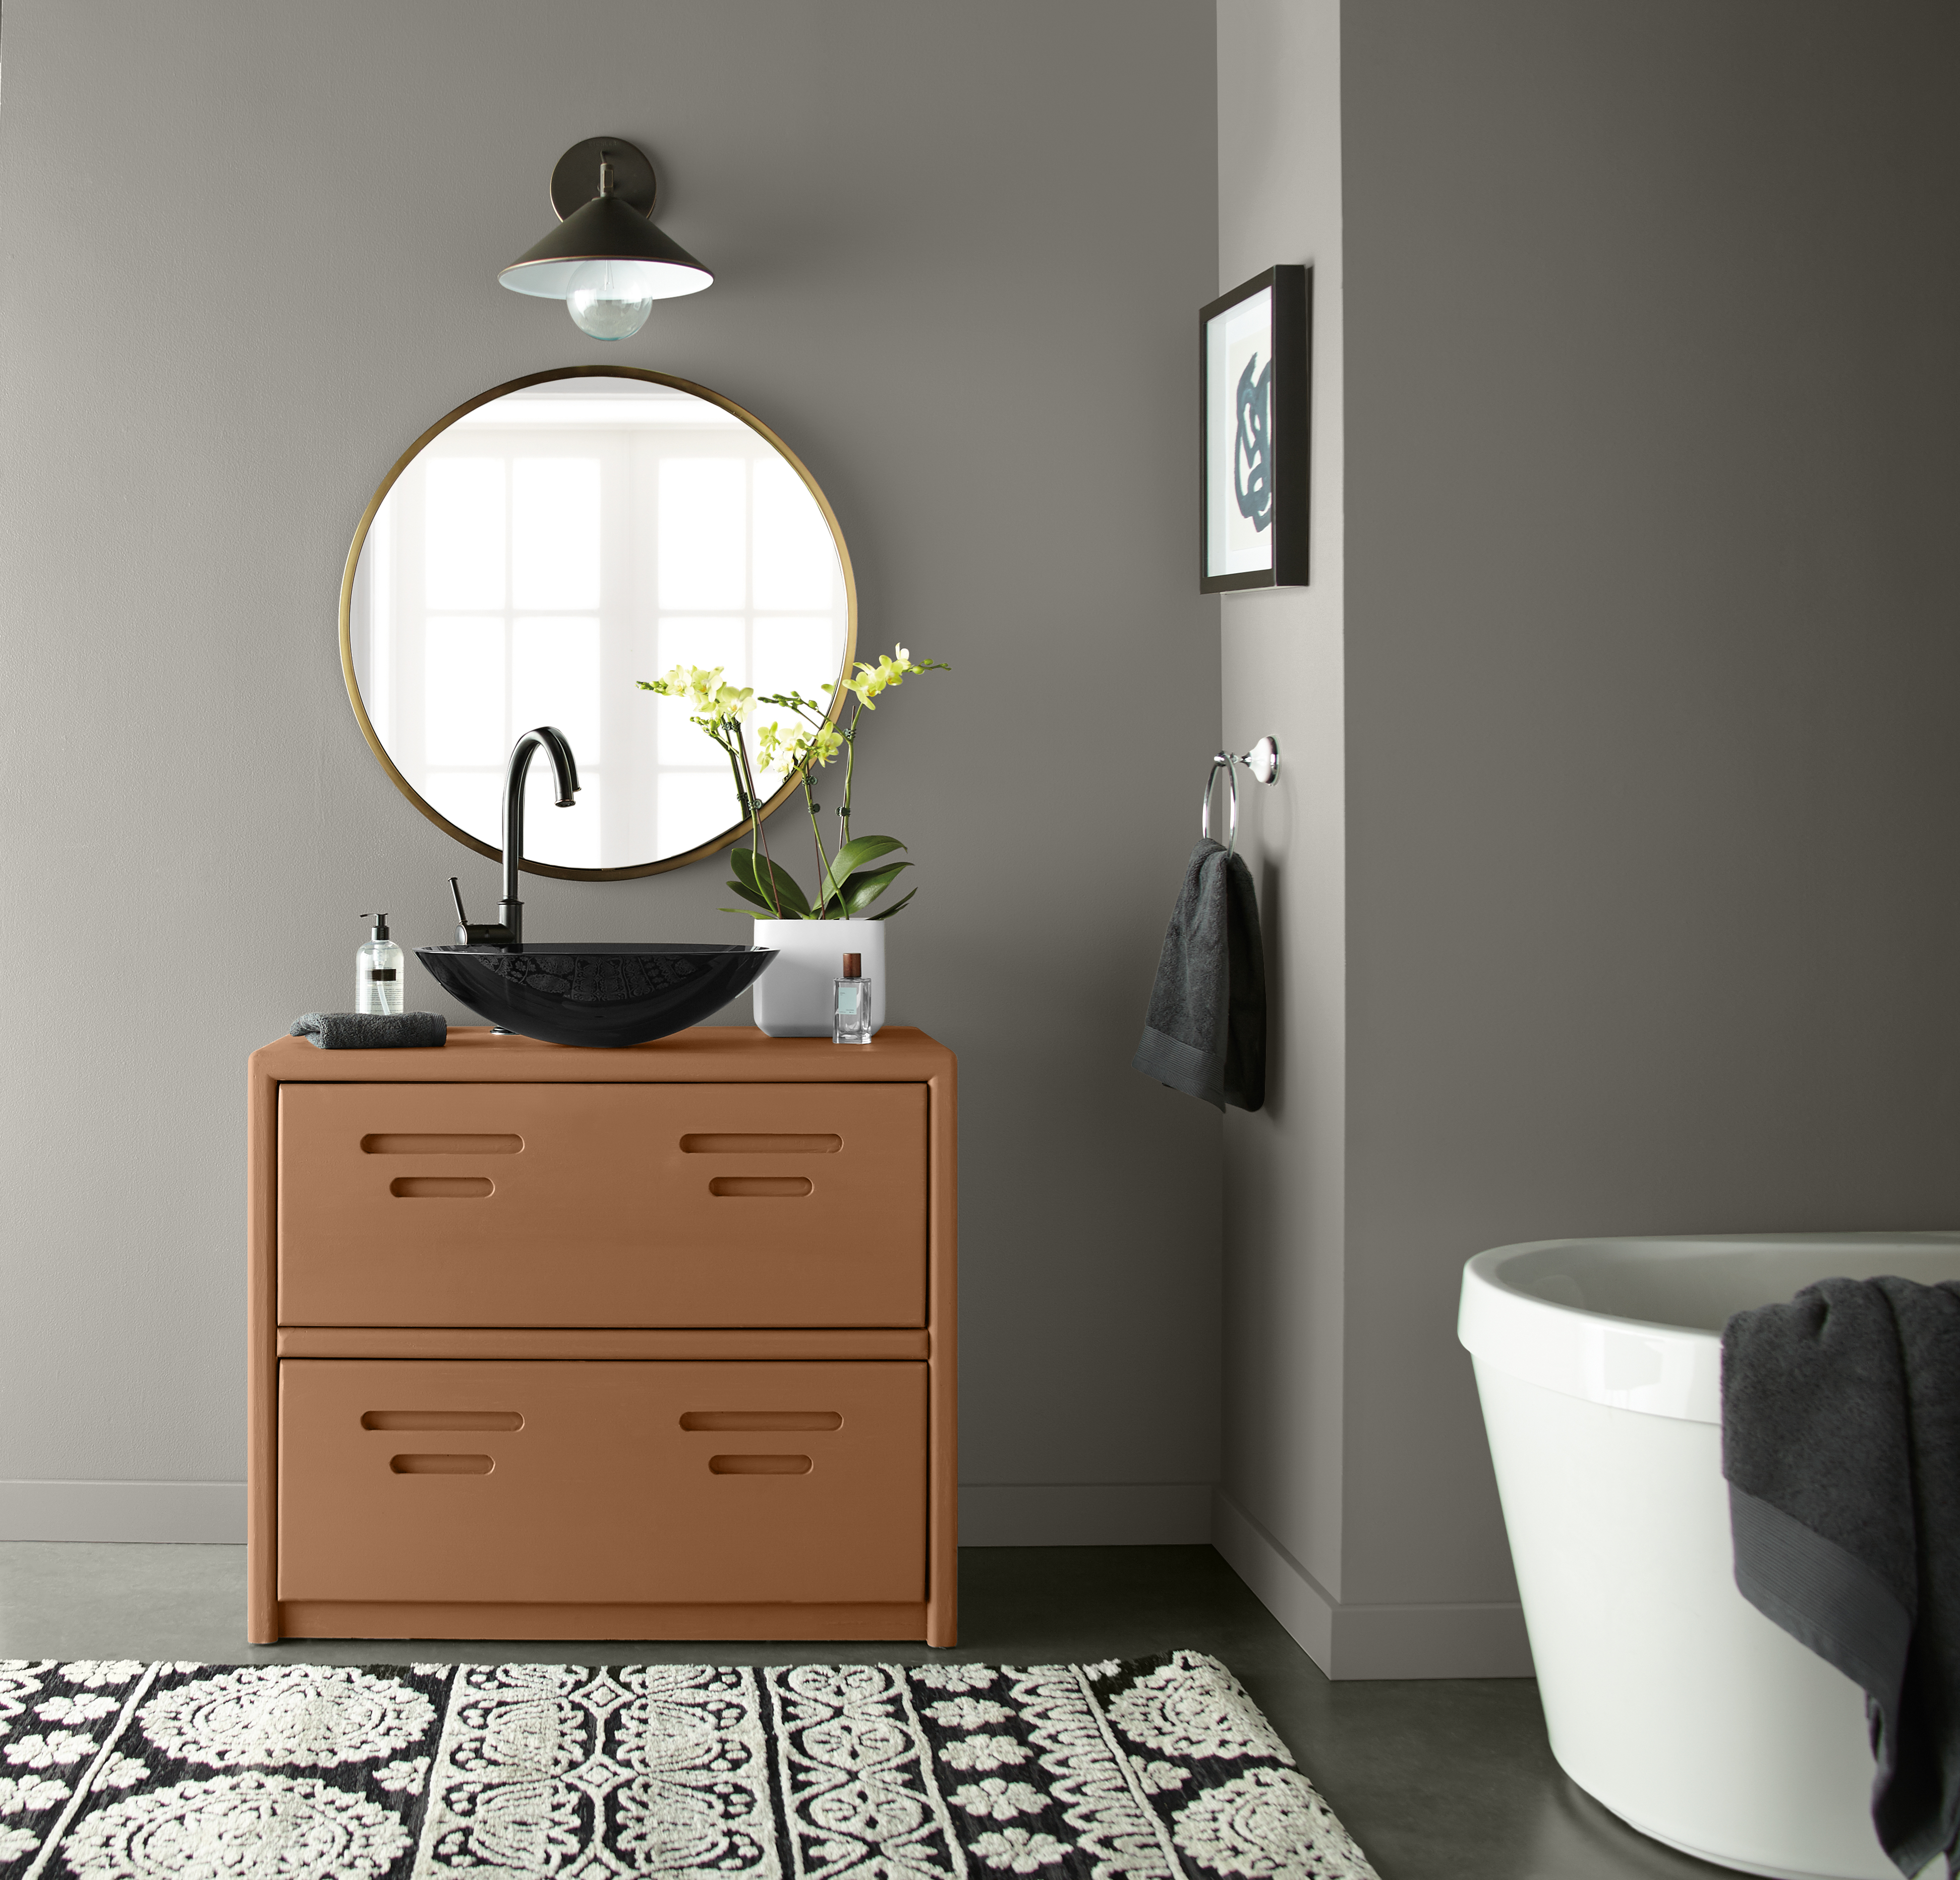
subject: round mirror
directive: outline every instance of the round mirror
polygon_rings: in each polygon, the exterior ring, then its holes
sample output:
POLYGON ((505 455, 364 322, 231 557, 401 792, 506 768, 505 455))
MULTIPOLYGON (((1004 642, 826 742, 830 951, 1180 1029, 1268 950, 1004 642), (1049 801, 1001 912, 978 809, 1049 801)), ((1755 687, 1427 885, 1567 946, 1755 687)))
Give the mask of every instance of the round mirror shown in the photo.
MULTIPOLYGON (((708 854, 740 833, 735 784, 724 753, 688 721, 685 705, 638 688, 678 665, 724 668, 729 683, 842 704, 838 681, 854 654, 855 591, 848 552, 830 507, 801 463, 764 425, 725 399, 689 382, 632 368, 578 367, 534 375, 488 392, 447 415, 415 442, 375 493, 350 549, 341 602, 342 656, 352 703, 369 744, 408 799, 447 832, 488 856, 499 856, 504 764, 514 739, 533 726, 555 724, 571 743, 582 787, 574 810, 555 809, 549 765, 533 765, 527 787, 524 867, 561 878, 613 879, 652 873, 708 854)), ((751 734, 775 714, 759 706, 751 734)), ((788 799, 787 782, 762 813, 788 799)))

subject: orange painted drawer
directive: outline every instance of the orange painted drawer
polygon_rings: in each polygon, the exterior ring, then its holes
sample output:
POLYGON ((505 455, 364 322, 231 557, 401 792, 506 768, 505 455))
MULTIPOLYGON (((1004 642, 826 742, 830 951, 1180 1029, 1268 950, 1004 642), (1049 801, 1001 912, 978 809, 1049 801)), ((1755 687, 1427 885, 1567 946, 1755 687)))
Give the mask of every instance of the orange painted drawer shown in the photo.
POLYGON ((280 1364, 278 1597, 288 1600, 562 1602, 916 1602, 925 1597, 926 1366, 916 1363, 638 1363, 288 1360, 280 1364))
POLYGON ((920 1084, 286 1084, 278 1091, 278 1319, 285 1325, 558 1327, 921 1325, 926 1313, 926 1090, 920 1084))

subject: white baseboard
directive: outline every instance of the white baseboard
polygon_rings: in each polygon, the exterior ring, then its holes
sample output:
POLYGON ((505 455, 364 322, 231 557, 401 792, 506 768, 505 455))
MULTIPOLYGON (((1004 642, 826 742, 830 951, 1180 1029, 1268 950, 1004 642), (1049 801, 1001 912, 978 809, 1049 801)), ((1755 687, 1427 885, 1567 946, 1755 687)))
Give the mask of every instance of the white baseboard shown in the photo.
POLYGON ((1208 1484, 962 1484, 959 1497, 959 1538, 962 1546, 1029 1546, 1204 1544, 1211 1539, 1210 1507, 1212 1490, 1208 1484))
POLYGON ((50 1541, 243 1542, 246 1533, 246 1487, 243 1482, 143 1481, 0 1481, 0 1540, 50 1541))
POLYGON ((1211 1540, 1215 1548, 1322 1670, 1332 1676, 1333 1618, 1338 1604, 1306 1570, 1220 1489, 1214 1490, 1211 1540))
POLYGON ((1292 1555, 1220 1490, 1214 1496, 1212 1544, 1328 1677, 1344 1680, 1529 1677, 1534 1672, 1521 1608, 1516 1602, 1418 1605, 1346 1605, 1332 1598, 1292 1555))

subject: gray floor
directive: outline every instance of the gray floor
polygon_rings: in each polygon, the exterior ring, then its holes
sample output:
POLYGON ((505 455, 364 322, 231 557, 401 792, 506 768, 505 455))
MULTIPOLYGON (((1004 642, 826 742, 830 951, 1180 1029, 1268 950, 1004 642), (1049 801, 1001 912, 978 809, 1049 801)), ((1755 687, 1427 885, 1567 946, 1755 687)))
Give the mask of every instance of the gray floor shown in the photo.
POLYGON ((0 1657, 114 1657, 221 1662, 569 1659, 573 1662, 757 1662, 869 1657, 909 1662, 941 1657, 1011 1662, 1083 1661, 1191 1646, 1223 1659, 1261 1704, 1386 1880, 1670 1880, 1726 1872, 1678 1855, 1629 1830, 1569 1783, 1550 1758, 1533 1684, 1524 1680, 1330 1683, 1210 1548, 964 1550, 962 1555, 963 1646, 950 1653, 902 1646, 410 1643, 312 1642, 254 1649, 242 1640, 244 1550, 221 1546, 17 1543, 0 1543, 0 1657))

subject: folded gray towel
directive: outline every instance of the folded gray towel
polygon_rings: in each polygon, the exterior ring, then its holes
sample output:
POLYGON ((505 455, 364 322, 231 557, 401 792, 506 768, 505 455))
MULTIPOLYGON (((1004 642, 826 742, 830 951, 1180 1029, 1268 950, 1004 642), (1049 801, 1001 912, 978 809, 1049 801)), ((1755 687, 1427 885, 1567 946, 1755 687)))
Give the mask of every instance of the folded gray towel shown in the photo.
POLYGON ((421 1012, 397 1013, 308 1013, 293 1022, 288 1035, 308 1038, 320 1049, 357 1049, 444 1046, 446 1043, 447 1021, 441 1014, 421 1012))
POLYGON ((1737 1587, 1759 1611, 1865 1689, 1876 1763, 1871 1812, 1882 1846, 1904 1874, 1915 1875, 1937 1854, 1952 1863, 1960 1836, 1960 1281, 1929 1287, 1889 1276, 1871 1280, 1828 1279, 1804 1289, 1790 1303, 1741 1312, 1728 1319, 1723 1339, 1723 1472, 1728 1481, 1737 1587))
POLYGON ((1265 1003, 1263 953, 1255 894, 1247 864, 1217 842, 1202 838, 1193 850, 1165 938, 1134 1067, 1169 1086, 1223 1109, 1228 1103, 1252 1112, 1262 1108, 1265 1094, 1265 1003))

